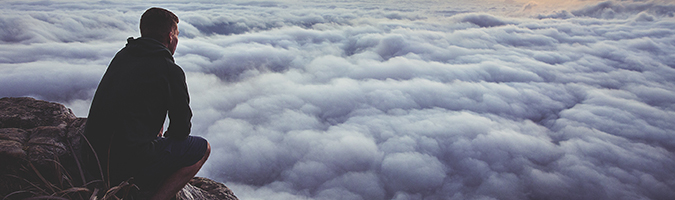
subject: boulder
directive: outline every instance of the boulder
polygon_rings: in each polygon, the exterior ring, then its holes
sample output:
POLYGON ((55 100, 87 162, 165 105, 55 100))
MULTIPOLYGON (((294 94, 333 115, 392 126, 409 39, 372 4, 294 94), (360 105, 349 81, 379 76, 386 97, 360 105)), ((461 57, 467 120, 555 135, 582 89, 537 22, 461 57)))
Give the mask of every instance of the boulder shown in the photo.
MULTIPOLYGON (((84 141, 83 134, 86 118, 78 118, 65 105, 25 97, 11 98, 13 97, 0 98, 0 199, 22 199, 32 197, 54 195, 69 199, 88 199, 91 194, 99 188, 92 188, 92 181, 87 182, 79 162, 80 142, 84 141)), ((196 177, 178 194, 177 199, 218 199, 235 200, 238 198, 223 184, 203 177, 196 177)))
POLYGON ((37 100, 27 97, 20 97, 16 98, 3 98, 0 101, 0 128, 14 128, 29 129, 41 126, 65 126, 77 118, 72 112, 71 110, 60 104, 37 100))
POLYGON ((212 199, 225 200, 238 200, 237 198, 231 190, 222 183, 206 178, 200 177, 194 177, 189 183, 197 188, 198 188, 216 197, 212 199))

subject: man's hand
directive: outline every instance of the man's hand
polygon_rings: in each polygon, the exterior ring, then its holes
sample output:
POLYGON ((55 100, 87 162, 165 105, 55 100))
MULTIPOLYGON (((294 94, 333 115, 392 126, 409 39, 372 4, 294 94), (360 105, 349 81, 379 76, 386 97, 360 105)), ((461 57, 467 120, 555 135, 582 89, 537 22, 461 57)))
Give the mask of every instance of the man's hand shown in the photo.
POLYGON ((157 136, 158 137, 163 137, 163 125, 159 132, 157 136))

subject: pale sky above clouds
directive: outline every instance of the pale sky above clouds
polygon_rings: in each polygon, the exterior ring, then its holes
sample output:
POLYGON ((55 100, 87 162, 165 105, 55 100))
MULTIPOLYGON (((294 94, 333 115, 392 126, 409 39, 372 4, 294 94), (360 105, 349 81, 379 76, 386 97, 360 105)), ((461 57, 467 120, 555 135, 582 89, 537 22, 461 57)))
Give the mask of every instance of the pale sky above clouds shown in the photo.
POLYGON ((120 3, 103 1, 95 4, 77 1, 0 2, 0 96, 28 96, 64 103, 79 116, 86 117, 93 93, 111 58, 125 43, 127 37, 138 37, 138 18, 144 10, 154 5, 170 9, 180 17, 180 41, 174 58, 186 72, 194 113, 192 134, 206 137, 214 150, 200 175, 224 182, 242 199, 648 199, 675 199, 675 53, 675 5, 667 1, 408 1, 270 1, 221 3, 203 2, 120 3))

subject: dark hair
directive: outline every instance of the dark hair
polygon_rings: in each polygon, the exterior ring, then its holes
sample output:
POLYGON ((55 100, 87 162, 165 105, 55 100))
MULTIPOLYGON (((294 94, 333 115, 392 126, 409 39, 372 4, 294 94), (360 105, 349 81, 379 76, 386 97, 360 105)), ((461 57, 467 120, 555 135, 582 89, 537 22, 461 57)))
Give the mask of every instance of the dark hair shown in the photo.
POLYGON ((153 7, 146 10, 141 17, 140 22, 140 31, 142 37, 148 37, 156 39, 162 41, 176 27, 179 20, 175 14, 168 10, 161 8, 153 7))

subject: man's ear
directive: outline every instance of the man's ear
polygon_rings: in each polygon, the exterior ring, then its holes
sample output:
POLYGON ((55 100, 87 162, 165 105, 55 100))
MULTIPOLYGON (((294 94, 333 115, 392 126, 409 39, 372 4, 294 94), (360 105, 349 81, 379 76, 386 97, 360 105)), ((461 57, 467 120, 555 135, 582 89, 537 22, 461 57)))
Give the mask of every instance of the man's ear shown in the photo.
POLYGON ((174 32, 179 30, 178 29, 178 28, 176 24, 174 29, 173 27, 171 32, 166 33, 165 37, 165 41, 168 46, 171 42, 172 37, 174 32))
POLYGON ((167 33, 164 37, 164 41, 163 42, 167 44, 167 47, 171 42, 171 36, 172 32, 167 33))

